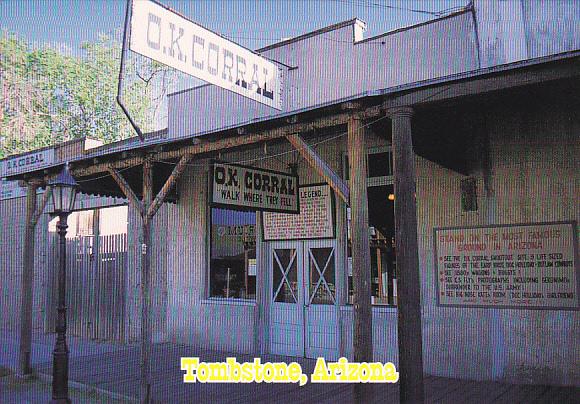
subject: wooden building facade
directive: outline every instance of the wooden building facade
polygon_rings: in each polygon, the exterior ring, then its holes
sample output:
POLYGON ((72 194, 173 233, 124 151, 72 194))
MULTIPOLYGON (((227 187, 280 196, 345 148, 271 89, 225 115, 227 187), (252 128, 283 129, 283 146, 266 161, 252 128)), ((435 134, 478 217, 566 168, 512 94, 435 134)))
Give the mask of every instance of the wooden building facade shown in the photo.
MULTIPOLYGON (((146 340, 175 342, 224 351, 335 358, 353 357, 358 333, 371 332, 373 359, 398 363, 401 313, 405 303, 417 309, 425 373, 467 379, 578 385, 577 354, 580 344, 578 234, 580 182, 580 97, 580 37, 570 26, 580 17, 576 8, 564 6, 560 14, 536 18, 542 10, 520 1, 511 1, 509 33, 496 3, 477 1, 473 7, 431 22, 363 40, 364 23, 355 19, 262 49, 260 53, 286 67, 285 113, 275 112, 212 86, 204 86, 169 95, 169 126, 167 135, 106 145, 58 159, 45 166, 6 176, 10 179, 44 182, 67 161, 83 192, 128 202, 127 269, 124 284, 122 340, 143 340, 143 329, 152 334, 146 340), (299 175, 302 214, 294 217, 216 207, 211 205, 212 164, 216 161, 299 175), (356 282, 352 275, 368 274, 372 320, 367 331, 355 326, 356 282), (354 231, 363 210, 368 217, 368 262, 361 271, 354 231), (410 234, 395 220, 397 205, 416 208, 416 235, 410 234), (414 255, 420 300, 406 301, 411 274, 406 267, 414 255), (560 18, 562 28, 540 37, 543 25, 560 18), (414 154, 406 161, 405 147, 412 147, 414 154), (417 249, 406 251, 416 237, 417 249)), ((2 243, 2 271, 12 288, 18 289, 21 259, 9 243, 2 243)), ((2 221, 22 230, 24 198, 1 201, 2 221)), ((35 275, 45 266, 47 218, 42 214, 36 232, 35 275)), ((4 292, 3 307, 8 307, 16 297, 4 292)), ((36 299, 46 285, 37 280, 34 285, 36 299)))

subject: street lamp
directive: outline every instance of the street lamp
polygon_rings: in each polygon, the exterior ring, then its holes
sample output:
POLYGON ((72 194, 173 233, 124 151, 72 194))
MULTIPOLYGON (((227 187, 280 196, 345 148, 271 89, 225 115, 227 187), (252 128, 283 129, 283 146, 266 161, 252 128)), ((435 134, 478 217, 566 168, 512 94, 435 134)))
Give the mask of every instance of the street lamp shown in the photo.
POLYGON ((60 217, 57 225, 57 229, 59 237, 59 259, 58 282, 58 313, 56 327, 57 334, 55 348, 53 352, 53 365, 52 398, 51 403, 71 403, 68 394, 68 348, 66 342, 66 250, 67 216, 73 211, 78 185, 70 173, 67 164, 58 176, 47 183, 52 187, 53 213, 60 217))

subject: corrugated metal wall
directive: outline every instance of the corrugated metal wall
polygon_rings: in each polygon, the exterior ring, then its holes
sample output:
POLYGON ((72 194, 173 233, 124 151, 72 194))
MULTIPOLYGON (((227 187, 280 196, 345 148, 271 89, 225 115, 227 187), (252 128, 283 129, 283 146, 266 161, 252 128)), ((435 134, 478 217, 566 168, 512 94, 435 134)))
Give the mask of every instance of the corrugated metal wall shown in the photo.
MULTIPOLYGON (((19 328, 19 312, 21 291, 20 287, 21 283, 22 260, 26 207, 26 197, 0 200, 0 328, 16 332, 19 328)), ((51 278, 50 246, 48 226, 51 216, 47 213, 51 208, 51 203, 48 203, 36 226, 35 235, 34 275, 33 306, 33 330, 49 332, 53 332, 47 311, 51 278)), ((90 197, 80 194, 77 201, 77 207, 81 208, 118 205, 124 203, 122 199, 90 197)), ((37 206, 41 202, 42 194, 37 195, 37 206)))
MULTIPOLYGON (((15 331, 19 329, 19 313, 21 290, 20 291, 26 208, 26 197, 0 201, 0 328, 15 331)), ((42 215, 37 225, 35 235, 34 280, 33 309, 33 330, 42 330, 44 314, 44 291, 46 269, 48 264, 47 259, 48 215, 42 215)), ((37 198, 37 205, 41 202, 42 195, 40 193, 37 198)))
MULTIPOLYGON (((476 36, 472 13, 467 12, 416 27, 358 42, 353 42, 353 33, 356 23, 263 51, 264 56, 296 68, 286 71, 284 81, 283 111, 287 112, 322 104, 374 90, 382 89, 477 69, 479 65, 476 36)), ((190 136, 235 124, 249 123, 256 119, 276 115, 278 111, 215 86, 205 86, 169 95, 168 137, 190 136)))
MULTIPOLYGON (((167 270, 174 267, 167 263, 169 252, 176 247, 167 241, 172 235, 175 222, 169 219, 175 214, 175 204, 163 204, 152 221, 151 271, 152 275, 151 290, 151 299, 153 334, 153 342, 161 342, 167 339, 166 321, 167 301, 167 270)), ((126 311, 127 315, 126 330, 126 341, 138 341, 141 331, 141 223, 141 218, 138 212, 129 206, 128 225, 128 267, 126 281, 126 311)), ((181 255, 185 251, 176 251, 181 255)))
POLYGON ((521 0, 507 0, 499 1, 477 0, 474 3, 481 61, 481 67, 487 67, 550 55, 577 50, 580 48, 580 32, 577 27, 580 16, 580 4, 576 1, 559 1, 539 0, 535 1, 521 0))
MULTIPOLYGON (((95 237, 85 236, 66 239, 67 257, 67 325, 69 334, 94 339, 123 341, 125 332, 125 304, 127 261, 127 234, 115 234, 95 237)), ((47 313, 48 331, 55 328, 57 302, 59 246, 58 233, 51 233, 50 238, 51 245, 48 270, 47 313)))

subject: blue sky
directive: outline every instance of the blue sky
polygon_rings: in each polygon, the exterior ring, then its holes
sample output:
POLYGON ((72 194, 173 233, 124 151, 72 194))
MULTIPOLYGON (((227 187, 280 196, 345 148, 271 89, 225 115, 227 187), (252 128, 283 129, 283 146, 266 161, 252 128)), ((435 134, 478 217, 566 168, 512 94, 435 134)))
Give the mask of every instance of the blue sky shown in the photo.
MULTIPOLYGON (((400 27, 428 20, 437 17, 431 13, 466 5, 469 0, 258 0, 161 0, 162 3, 171 7, 194 21, 247 47, 253 49, 355 17, 362 19, 369 26, 365 36, 372 36, 400 27)), ((82 42, 94 40, 99 33, 111 33, 123 26, 126 0, 0 0, 0 14, 1 28, 14 32, 32 44, 39 45, 46 43, 66 46, 75 54, 82 42)))
MULTIPOLYGON (((367 23, 366 37, 377 35, 391 30, 436 18, 439 12, 449 12, 466 5, 469 0, 158 0, 195 22, 244 46, 253 50, 289 37, 293 37, 346 20, 357 17, 367 23)), ((34 47, 49 45, 67 54, 81 55, 80 45, 84 42, 96 40, 99 34, 112 34, 117 32, 119 41, 124 23, 126 0, 0 0, 0 29, 15 33, 34 47)), ((202 84, 200 80, 177 72, 175 78, 168 85, 169 93, 202 84)), ((158 129, 166 126, 166 112, 165 97, 159 101, 159 113, 153 120, 158 129)))

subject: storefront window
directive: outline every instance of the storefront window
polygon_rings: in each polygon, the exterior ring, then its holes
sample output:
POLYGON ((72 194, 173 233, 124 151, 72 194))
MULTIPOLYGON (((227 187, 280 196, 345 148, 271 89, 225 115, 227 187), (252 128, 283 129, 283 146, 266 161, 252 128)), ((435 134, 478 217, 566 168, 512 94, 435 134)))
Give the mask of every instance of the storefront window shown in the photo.
POLYGON ((255 299, 256 291, 256 213, 212 208, 211 215, 211 244, 210 249, 211 253, 209 279, 209 293, 210 297, 248 299, 255 299))

